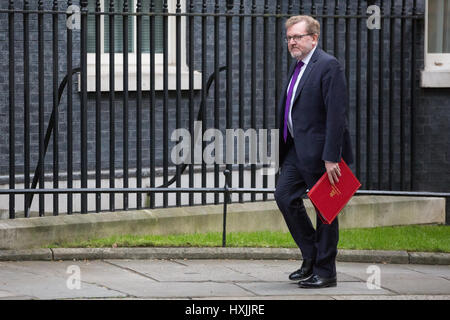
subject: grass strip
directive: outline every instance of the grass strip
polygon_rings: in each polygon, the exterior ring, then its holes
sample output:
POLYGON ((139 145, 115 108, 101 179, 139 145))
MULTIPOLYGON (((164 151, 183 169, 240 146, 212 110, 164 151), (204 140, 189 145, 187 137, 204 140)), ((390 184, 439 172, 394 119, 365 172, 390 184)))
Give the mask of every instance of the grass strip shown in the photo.
MULTIPOLYGON (((450 226, 436 225, 416 225, 414 226, 382 227, 372 228, 346 229, 340 230, 338 248, 343 249, 376 250, 404 250, 414 252, 450 252, 450 226)), ((54 243, 49 248, 61 247, 68 248, 72 247, 83 248, 128 247, 220 247, 222 243, 222 232, 211 232, 210 233, 196 234, 168 235, 163 236, 153 235, 124 235, 86 241, 76 241, 69 243, 54 243)), ((260 231, 262 232, 233 232, 227 233, 227 247, 260 247, 283 248, 295 248, 296 246, 290 234, 283 232, 260 231)))

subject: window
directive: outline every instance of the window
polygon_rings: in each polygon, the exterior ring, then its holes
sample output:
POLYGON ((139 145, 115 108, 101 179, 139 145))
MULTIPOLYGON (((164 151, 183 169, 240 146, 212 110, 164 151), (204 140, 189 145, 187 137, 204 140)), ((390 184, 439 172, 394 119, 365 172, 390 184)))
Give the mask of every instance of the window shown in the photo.
POLYGON ((422 71, 422 87, 450 87, 450 1, 446 0, 428 0, 426 4, 426 13, 425 20, 426 25, 425 36, 425 70, 422 71))
MULTIPOLYGON (((101 15, 100 43, 101 61, 101 91, 109 91, 109 64, 110 54, 109 41, 110 37, 109 30, 109 15, 101 15)), ((96 48, 95 15, 88 15, 87 61, 87 91, 95 91, 96 48)), ((114 25, 115 54, 115 91, 123 91, 123 17, 116 14, 114 25)), ((128 24, 128 77, 129 91, 136 91, 136 42, 137 38, 136 31, 136 17, 130 14, 128 24)), ((149 16, 142 16, 142 90, 150 90, 150 20, 149 16)), ((155 16, 155 90, 163 90, 163 17, 155 16)), ((176 90, 176 19, 173 15, 168 17, 168 50, 169 90, 176 90)), ((186 19, 182 16, 181 21, 181 66, 180 74, 181 78, 181 90, 189 90, 189 70, 186 63, 186 19)), ((110 1, 114 1, 115 12, 123 12, 123 0, 101 0, 101 12, 109 12, 110 1)), ((201 89, 201 74, 194 71, 194 89, 201 89)), ((163 0, 154 0, 154 7, 156 12, 161 12, 163 5, 163 0)), ((176 0, 168 0, 168 12, 176 12, 176 0)), ((149 12, 150 6, 150 0, 142 0, 142 12, 149 12)), ((96 0, 88 0, 88 12, 95 12, 96 0)), ((136 0, 128 0, 129 12, 136 12, 136 0)), ((181 9, 184 13, 186 0, 181 0, 181 9)))

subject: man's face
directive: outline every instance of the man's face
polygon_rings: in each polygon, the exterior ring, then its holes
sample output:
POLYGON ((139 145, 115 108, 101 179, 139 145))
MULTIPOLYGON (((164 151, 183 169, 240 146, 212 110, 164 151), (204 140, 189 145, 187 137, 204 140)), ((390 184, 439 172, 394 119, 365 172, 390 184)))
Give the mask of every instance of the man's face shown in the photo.
POLYGON ((316 45, 318 36, 314 34, 301 37, 302 38, 298 40, 294 40, 293 37, 298 36, 304 35, 308 34, 306 27, 306 22, 300 22, 293 25, 286 30, 286 35, 287 39, 290 39, 288 43, 288 49, 292 57, 298 60, 304 59, 308 54, 316 45))

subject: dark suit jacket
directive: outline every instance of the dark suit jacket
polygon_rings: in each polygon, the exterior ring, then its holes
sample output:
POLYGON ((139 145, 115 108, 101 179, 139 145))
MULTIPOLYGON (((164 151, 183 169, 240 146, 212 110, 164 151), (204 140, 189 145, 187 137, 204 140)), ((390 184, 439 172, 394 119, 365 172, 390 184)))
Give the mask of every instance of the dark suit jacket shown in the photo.
MULTIPOLYGON (((340 162, 341 156, 347 164, 353 163, 353 157, 348 126, 347 114, 348 102, 347 89, 345 75, 342 67, 337 59, 317 47, 303 74, 296 92, 292 108, 293 141, 300 167, 307 172, 321 172, 325 170, 324 161, 340 162)), ((287 89, 297 61, 291 66, 279 105, 280 128, 282 129, 284 124, 284 117, 287 89)), ((280 149, 279 153, 281 168, 289 146, 284 142, 282 134, 280 134, 280 149)))

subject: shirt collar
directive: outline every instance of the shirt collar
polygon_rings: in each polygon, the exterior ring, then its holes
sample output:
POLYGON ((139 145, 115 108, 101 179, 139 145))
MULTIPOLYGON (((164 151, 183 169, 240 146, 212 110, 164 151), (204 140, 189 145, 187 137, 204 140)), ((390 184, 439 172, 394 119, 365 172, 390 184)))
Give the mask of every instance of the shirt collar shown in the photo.
POLYGON ((317 47, 317 44, 308 54, 303 60, 300 60, 304 63, 305 67, 309 62, 317 47))

